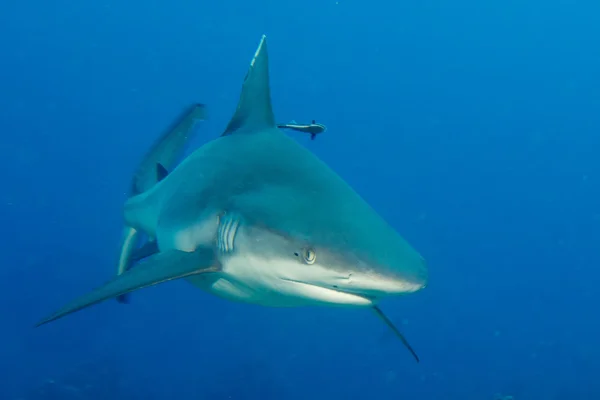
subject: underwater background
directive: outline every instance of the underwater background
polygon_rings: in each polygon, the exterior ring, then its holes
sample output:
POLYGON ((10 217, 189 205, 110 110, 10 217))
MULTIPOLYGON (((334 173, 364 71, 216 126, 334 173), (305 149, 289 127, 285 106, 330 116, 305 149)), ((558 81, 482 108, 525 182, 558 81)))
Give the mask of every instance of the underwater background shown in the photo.
POLYGON ((600 220, 600 3, 574 0, 523 1, 427 0, 365 2, 353 0, 99 1, 0 1, 0 255, 0 400, 97 399, 374 399, 549 400, 600 399, 600 321, 598 307, 600 220), (129 306, 110 301, 33 330, 38 319, 114 276, 123 210, 133 171, 146 150, 182 110, 194 102, 207 103, 210 119, 199 124, 193 148, 219 136, 233 113, 249 62, 263 33, 268 35, 273 106, 278 122, 318 120, 329 128, 313 141, 299 133, 288 133, 335 169, 429 261, 430 285, 418 293, 385 301, 381 307, 402 329, 422 359, 417 365, 391 331, 368 310, 325 308, 272 309, 220 300, 181 280, 135 292, 129 306))

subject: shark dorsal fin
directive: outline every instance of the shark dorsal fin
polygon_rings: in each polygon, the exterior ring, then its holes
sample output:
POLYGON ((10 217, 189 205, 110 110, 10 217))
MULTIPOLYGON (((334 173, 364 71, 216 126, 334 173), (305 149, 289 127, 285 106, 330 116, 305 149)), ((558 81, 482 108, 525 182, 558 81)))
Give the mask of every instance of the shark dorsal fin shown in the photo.
POLYGON ((268 129, 276 128, 276 125, 272 109, 270 93, 268 61, 268 56, 266 40, 266 36, 263 35, 257 50, 252 60, 244 81, 239 101, 235 113, 222 136, 241 133, 253 133, 268 129))

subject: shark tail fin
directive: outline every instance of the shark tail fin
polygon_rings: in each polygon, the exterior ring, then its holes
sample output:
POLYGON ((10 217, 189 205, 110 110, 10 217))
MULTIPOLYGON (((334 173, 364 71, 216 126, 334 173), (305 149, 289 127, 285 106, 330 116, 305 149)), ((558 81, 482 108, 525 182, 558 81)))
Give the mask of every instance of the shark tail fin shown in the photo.
POLYGON ((242 89, 236 111, 228 125, 222 136, 241 133, 254 133, 270 129, 275 129, 276 125, 271 102, 269 76, 267 42, 264 34, 251 62, 251 63, 242 86, 242 89))
MULTIPOLYGON (((185 109, 175 121, 151 147, 142 159, 137 168, 132 179, 130 196, 134 196, 147 191, 167 176, 169 170, 172 170, 183 154, 187 145, 193 137, 195 122, 207 119, 206 107, 202 104, 193 104, 185 109)), ((117 276, 121 275, 131 268, 135 262, 158 251, 156 244, 151 238, 144 239, 143 235, 132 227, 124 226, 117 269, 117 276)), ((130 299, 128 294, 117 296, 117 301, 124 304, 129 303, 130 299)))
POLYGON ((175 121, 153 144, 141 160, 134 174, 131 185, 131 195, 136 195, 149 190, 161 179, 162 170, 171 171, 184 153, 186 146, 193 137, 195 122, 206 119, 206 107, 201 104, 194 104, 191 106, 187 107, 175 121))
POLYGON ((420 362, 420 358, 410 344, 405 337, 393 323, 383 312, 378 306, 374 306, 373 309, 378 317, 388 326, 401 341, 406 348, 410 352, 417 362, 420 362))

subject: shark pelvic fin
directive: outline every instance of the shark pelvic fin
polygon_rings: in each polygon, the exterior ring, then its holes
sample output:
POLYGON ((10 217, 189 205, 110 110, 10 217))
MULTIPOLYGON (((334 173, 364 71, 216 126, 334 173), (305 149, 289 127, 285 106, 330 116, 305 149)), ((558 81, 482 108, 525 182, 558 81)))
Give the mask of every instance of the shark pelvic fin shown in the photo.
MULTIPOLYGON (((132 261, 130 257, 137 247, 140 240, 140 232, 131 227, 125 226, 123 229, 122 237, 117 269, 117 276, 121 275, 130 268, 132 261)), ((129 296, 125 294, 117 297, 117 301, 120 303, 125 304, 129 303, 129 296)))
POLYGON ((143 259, 151 256, 159 252, 158 244, 157 244, 156 240, 148 240, 145 244, 133 251, 130 255, 130 262, 133 263, 137 262, 143 259))
MULTIPOLYGON (((135 232, 136 237, 129 241, 125 241, 122 249, 119 261, 118 276, 123 274, 123 273, 134 266, 132 265, 143 259, 151 256, 159 252, 158 246, 156 240, 148 240, 141 246, 134 249, 133 246, 136 246, 138 233, 135 232)), ((131 300, 131 293, 126 293, 116 297, 117 301, 122 304, 129 304, 131 300)), ((133 230, 133 228, 125 228, 125 233, 129 230, 133 230)))
POLYGON ((177 250, 172 250, 154 255, 140 263, 139 267, 127 271, 100 287, 76 299, 55 313, 39 322, 36 327, 63 317, 67 315, 103 301, 143 288, 169 281, 196 275, 220 271, 220 266, 216 260, 212 249, 199 249, 193 252, 185 252, 177 250))
POLYGON ((399 338, 403 344, 410 352, 417 362, 421 362, 418 356, 403 334, 399 331, 393 323, 383 312, 377 305, 372 308, 377 315, 395 334, 399 338))
POLYGON ((257 50, 252 60, 244 81, 239 101, 235 113, 222 136, 240 133, 254 133, 269 129, 275 129, 276 125, 271 102, 269 76, 267 44, 265 35, 263 35, 257 50))

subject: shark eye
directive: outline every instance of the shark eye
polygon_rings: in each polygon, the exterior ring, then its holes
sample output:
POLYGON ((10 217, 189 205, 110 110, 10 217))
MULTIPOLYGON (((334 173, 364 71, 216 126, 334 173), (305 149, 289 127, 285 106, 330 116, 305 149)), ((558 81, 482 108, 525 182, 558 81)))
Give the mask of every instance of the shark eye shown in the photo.
POLYGON ((310 249, 305 249, 303 253, 304 261, 308 264, 314 264, 314 263, 316 260, 316 252, 312 249, 308 248, 310 249))

